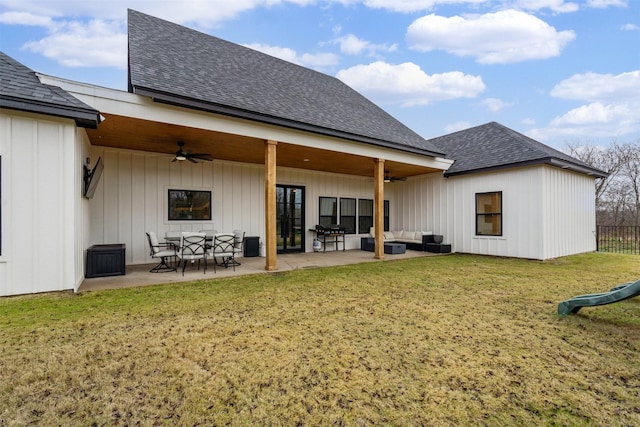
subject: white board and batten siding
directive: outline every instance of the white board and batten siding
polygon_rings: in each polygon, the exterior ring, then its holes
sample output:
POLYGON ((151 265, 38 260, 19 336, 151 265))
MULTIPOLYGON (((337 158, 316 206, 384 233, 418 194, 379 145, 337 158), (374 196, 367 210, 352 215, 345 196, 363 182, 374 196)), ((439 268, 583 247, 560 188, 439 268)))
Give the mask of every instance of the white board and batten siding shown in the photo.
MULTIPOLYGON (((96 244, 125 243, 126 247, 126 265, 152 263, 145 232, 155 231, 162 240, 166 231, 198 231, 202 229, 215 229, 221 232, 244 231, 246 236, 259 236, 262 256, 265 237, 264 166, 224 161, 202 162, 195 164, 188 162, 171 162, 172 156, 128 150, 122 150, 93 146, 91 158, 103 157, 105 167, 101 182, 90 204, 90 238, 86 247, 96 244), (212 221, 168 221, 168 189, 204 190, 212 192, 212 221)), ((312 251, 313 234, 309 231, 318 221, 318 200, 319 196, 362 198, 373 199, 373 179, 286 168, 277 168, 277 184, 305 187, 305 251, 312 251)), ((359 248, 359 236, 347 236, 347 248, 359 248)))
POLYGON ((442 174, 436 173, 410 180, 398 190, 395 215, 401 227, 408 229, 432 230, 436 234, 443 234, 446 242, 451 243, 453 251, 467 253, 535 259, 546 259, 595 250, 595 204, 594 181, 592 177, 549 166, 535 166, 490 173, 484 173, 445 178, 442 174), (475 194, 502 191, 502 205, 503 236, 477 236, 475 228, 475 194))
POLYGON ((13 295, 77 289, 83 279, 84 271, 83 265, 84 255, 80 244, 84 239, 83 226, 88 207, 82 197, 82 167, 88 143, 85 131, 76 127, 73 120, 61 119, 41 115, 4 110, 0 114, 0 141, 2 200, 2 252, 0 256, 0 295, 13 295))

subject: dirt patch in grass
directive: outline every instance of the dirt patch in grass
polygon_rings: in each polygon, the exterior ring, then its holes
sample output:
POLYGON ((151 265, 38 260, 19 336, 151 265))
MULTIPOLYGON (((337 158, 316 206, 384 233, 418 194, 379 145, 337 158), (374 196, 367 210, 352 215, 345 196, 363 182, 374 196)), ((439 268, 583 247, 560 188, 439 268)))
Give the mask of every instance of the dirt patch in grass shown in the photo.
POLYGON ((583 309, 577 316, 557 317, 557 303, 576 294, 599 292, 640 277, 640 258, 622 255, 590 254, 543 262, 459 255, 295 271, 285 275, 263 275, 124 290, 0 298, 0 425, 134 425, 576 425, 640 425, 640 298, 602 307, 583 309))

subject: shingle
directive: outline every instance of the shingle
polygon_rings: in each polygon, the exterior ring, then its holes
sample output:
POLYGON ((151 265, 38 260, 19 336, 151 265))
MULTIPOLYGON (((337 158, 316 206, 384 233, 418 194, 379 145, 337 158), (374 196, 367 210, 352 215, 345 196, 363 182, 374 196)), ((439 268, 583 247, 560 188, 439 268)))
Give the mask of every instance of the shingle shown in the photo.
POLYGON ((313 129, 321 134, 325 130, 351 135, 354 139, 365 138, 396 146, 424 151, 443 156, 442 152, 366 98, 336 78, 194 30, 134 11, 129 9, 129 51, 130 89, 134 92, 144 89, 160 94, 168 94, 214 106, 224 106, 232 113, 250 112, 268 121, 275 119, 295 128, 313 129))
POLYGON ((454 160, 454 164, 445 172, 446 176, 477 172, 519 165, 550 162, 552 160, 557 160, 590 172, 597 176, 606 175, 606 173, 590 166, 581 161, 495 122, 491 122, 486 124, 428 140, 433 145, 446 152, 449 158, 454 160))
POLYGON ((0 51, 0 106, 26 111, 52 115, 74 119, 79 126, 90 127, 97 127, 99 112, 81 101, 62 89, 58 87, 41 83, 34 71, 15 60, 4 53, 0 51))

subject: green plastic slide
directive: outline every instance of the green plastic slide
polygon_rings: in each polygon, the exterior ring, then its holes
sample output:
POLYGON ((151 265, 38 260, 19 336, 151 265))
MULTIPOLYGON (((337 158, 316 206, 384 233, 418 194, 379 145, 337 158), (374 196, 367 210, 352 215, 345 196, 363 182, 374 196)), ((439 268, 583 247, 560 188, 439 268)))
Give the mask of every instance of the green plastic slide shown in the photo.
POLYGON ((638 296, 640 295, 640 280, 627 283, 614 287, 608 292, 596 294, 591 294, 576 296, 568 300, 562 302, 558 304, 558 314, 563 316, 577 313, 583 307, 604 305, 613 303, 638 296))

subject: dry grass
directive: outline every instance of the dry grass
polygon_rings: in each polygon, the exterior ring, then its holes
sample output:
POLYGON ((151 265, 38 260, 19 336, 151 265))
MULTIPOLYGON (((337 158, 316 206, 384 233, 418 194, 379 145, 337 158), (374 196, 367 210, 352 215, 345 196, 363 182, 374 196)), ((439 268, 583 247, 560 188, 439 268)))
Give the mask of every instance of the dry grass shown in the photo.
POLYGON ((572 425, 579 426, 640 425, 640 298, 606 306, 583 309, 579 315, 560 318, 556 315, 557 302, 577 294, 597 292, 640 277, 640 260, 637 256, 590 254, 543 262, 458 255, 312 270, 115 291, 0 298, 0 425, 426 425, 572 425))

